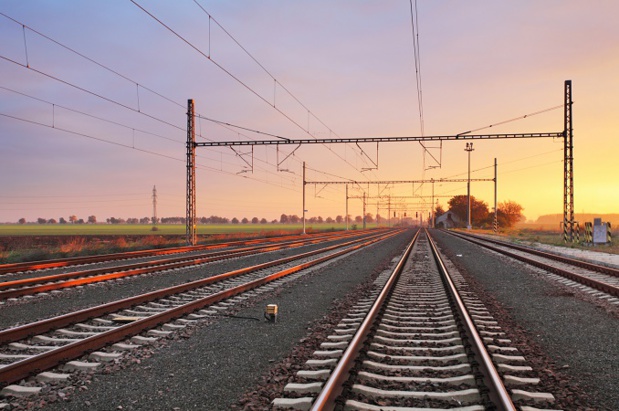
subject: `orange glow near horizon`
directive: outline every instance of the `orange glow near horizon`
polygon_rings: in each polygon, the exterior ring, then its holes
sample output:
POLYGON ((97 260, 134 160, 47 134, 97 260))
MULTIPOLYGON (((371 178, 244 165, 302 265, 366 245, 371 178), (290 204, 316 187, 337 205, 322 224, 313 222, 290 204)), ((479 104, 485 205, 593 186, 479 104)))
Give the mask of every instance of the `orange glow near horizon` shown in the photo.
MULTIPOLYGON (((208 18, 193 4, 150 4, 148 9, 210 57, 206 58, 131 4, 85 3, 50 3, 34 8, 15 0, 4 3, 0 10, 21 24, 0 16, 2 82, 0 86, 0 189, 0 223, 76 216, 85 220, 93 214, 100 223, 109 218, 144 218, 153 215, 152 186, 156 185, 158 217, 185 217, 186 174, 185 155, 187 98, 195 99, 197 141, 318 137, 418 136, 421 132, 417 96, 409 8, 396 2, 308 2, 251 4, 213 3, 208 9, 251 57, 218 27, 208 28, 208 18), (123 78, 26 29, 27 54, 22 23, 120 73, 123 78), (206 118, 244 127, 223 126, 206 118)), ((442 1, 420 3, 418 13, 425 135, 451 135, 479 129, 478 133, 561 132, 563 128, 563 109, 548 110, 563 104, 563 81, 572 79, 574 106, 574 176, 575 212, 618 214, 619 194, 614 157, 619 150, 619 139, 613 137, 617 126, 619 73, 619 3, 603 2, 593 7, 583 2, 554 0, 511 3, 442 1)), ((306 161, 308 181, 424 180, 467 177, 467 158, 464 141, 426 143, 428 154, 418 143, 348 144, 242 148, 199 148, 197 154, 197 216, 279 219, 281 214, 302 216, 302 162, 306 161)), ((563 212, 563 139, 475 140, 471 160, 471 178, 493 178, 495 157, 498 163, 498 202, 512 200, 522 205, 527 220, 563 212)), ((306 217, 334 217, 347 213, 344 185, 306 186, 306 217)), ((371 187, 351 184, 349 195, 421 196, 418 200, 402 199, 391 206, 413 211, 431 209, 432 184, 371 187)), ((466 183, 434 184, 439 204, 446 206, 449 196, 466 194, 466 183)), ((472 183, 471 194, 493 207, 494 184, 472 183)), ((387 216, 389 207, 371 200, 365 212, 387 216)), ((349 199, 349 215, 362 215, 361 200, 349 199)))

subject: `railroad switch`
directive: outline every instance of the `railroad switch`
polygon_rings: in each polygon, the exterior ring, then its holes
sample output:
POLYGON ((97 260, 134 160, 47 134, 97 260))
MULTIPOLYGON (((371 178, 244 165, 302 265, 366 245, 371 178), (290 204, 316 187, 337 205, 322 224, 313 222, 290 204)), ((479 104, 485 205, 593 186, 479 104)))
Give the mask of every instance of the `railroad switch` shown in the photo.
POLYGON ((276 322, 277 318, 278 310, 278 306, 275 304, 268 304, 266 307, 264 315, 268 322, 276 322))

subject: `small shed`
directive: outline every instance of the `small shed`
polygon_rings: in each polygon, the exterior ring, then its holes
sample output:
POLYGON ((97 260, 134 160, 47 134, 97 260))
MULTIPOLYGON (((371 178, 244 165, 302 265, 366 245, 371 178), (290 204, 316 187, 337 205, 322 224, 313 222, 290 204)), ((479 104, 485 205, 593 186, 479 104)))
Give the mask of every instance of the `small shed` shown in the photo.
POLYGON ((440 228, 447 228, 445 229, 457 227, 462 225, 462 223, 458 216, 454 214, 451 210, 449 210, 435 219, 435 227, 440 228))

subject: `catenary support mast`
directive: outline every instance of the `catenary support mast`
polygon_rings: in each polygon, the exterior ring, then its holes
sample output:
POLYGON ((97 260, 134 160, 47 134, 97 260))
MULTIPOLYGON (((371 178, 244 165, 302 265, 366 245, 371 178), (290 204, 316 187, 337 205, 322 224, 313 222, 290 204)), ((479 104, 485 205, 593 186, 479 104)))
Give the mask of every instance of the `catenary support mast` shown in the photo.
POLYGON ((195 177, 195 150, 196 152, 194 119, 195 119, 193 98, 188 100, 187 123, 187 167, 186 196, 186 243, 189 245, 196 245, 196 200, 195 177))
POLYGON ((574 239, 574 191, 573 168, 573 141, 572 92, 572 84, 571 80, 566 80, 564 88, 565 95, 564 102, 564 202, 564 214, 563 218, 564 242, 572 242, 574 239))

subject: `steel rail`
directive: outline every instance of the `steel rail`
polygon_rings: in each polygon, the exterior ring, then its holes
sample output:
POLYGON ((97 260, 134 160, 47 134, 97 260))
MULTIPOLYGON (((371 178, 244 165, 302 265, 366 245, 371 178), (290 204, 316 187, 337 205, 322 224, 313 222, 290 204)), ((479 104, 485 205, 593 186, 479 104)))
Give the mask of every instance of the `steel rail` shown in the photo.
MULTIPOLYGON (((318 258, 247 283, 177 307, 164 312, 158 313, 119 327, 58 348, 8 365, 0 369, 0 385, 6 385, 18 381, 31 375, 55 367, 60 363, 68 361, 115 342, 120 341, 143 331, 200 309, 285 276, 330 260, 396 235, 402 231, 391 231, 370 239, 356 240, 349 247, 329 255, 318 258)), ((213 278, 190 283, 96 307, 65 315, 52 320, 62 319, 58 321, 47 320, 10 330, 0 332, 0 341, 6 343, 16 337, 6 338, 8 334, 21 334, 23 338, 42 331, 39 326, 30 326, 45 323, 46 331, 56 328, 61 324, 73 323, 122 309, 135 304, 154 300, 155 295, 160 298, 179 292, 198 287, 209 282, 214 282, 213 278)), ((254 270, 274 265, 273 263, 267 263, 259 266, 252 267, 254 270)), ((230 272, 220 276, 228 277, 240 274, 237 272, 230 272)), ((313 251, 305 254, 317 254, 313 251)))
MULTIPOLYGON (((296 260, 313 256, 317 254, 359 243, 368 239, 360 239, 323 248, 297 255, 231 271, 210 277, 150 292, 120 300, 85 309, 72 313, 63 315, 0 331, 0 344, 5 344, 68 325, 74 322, 85 320, 148 302, 171 295, 201 287, 232 277, 288 263, 296 260)), ((376 238, 385 238, 399 233, 401 231, 393 231, 375 236, 371 241, 376 238)))
POLYGON ((346 381, 357 357, 386 299, 391 292, 409 256, 414 245, 418 238, 420 230, 418 230, 406 249, 382 290, 376 299, 364 320, 355 334, 346 350, 345 350, 329 378, 325 383, 320 393, 312 405, 311 411, 328 410, 333 410, 335 407, 335 401, 342 391, 343 385, 346 381))
POLYGON ((425 230, 430 245, 432 249, 435 261, 444 280, 447 289, 453 300, 468 339, 470 347, 476 358, 481 372, 484 376, 488 391, 489 398, 498 411, 516 411, 516 408, 500 376, 493 363, 490 355, 487 351, 484 345, 483 340, 479 334, 451 278, 447 269, 444 264, 434 241, 427 230, 425 230))
MULTIPOLYGON (((249 245, 263 243, 270 243, 285 240, 307 237, 308 236, 297 235, 293 236, 281 236, 269 238, 253 239, 235 241, 195 246, 188 246, 169 248, 131 251, 121 253, 107 254, 95 256, 88 256, 72 257, 61 259, 44 260, 31 262, 25 262, 4 264, 0 264, 0 275, 14 272, 29 271, 65 267, 76 265, 126 259, 154 256, 204 250, 211 250, 215 249, 249 245)), ((310 236, 316 235, 321 236, 325 234, 311 234, 310 236)))
POLYGON ((494 244, 503 246, 547 258, 583 268, 616 277, 619 277, 619 269, 572 258, 535 249, 494 239, 486 238, 478 235, 459 233, 444 230, 453 235, 461 237, 465 239, 469 237, 494 244))
POLYGON ((588 286, 604 292, 619 298, 619 287, 581 275, 526 257, 482 242, 465 236, 456 236, 462 239, 496 252, 505 255, 559 275, 574 281, 588 286))
POLYGON ((219 251, 206 254, 178 257, 168 259, 145 262, 128 265, 86 270, 61 274, 51 275, 10 281, 0 282, 0 300, 73 287, 79 285, 89 284, 164 270, 189 267, 201 264, 218 261, 229 258, 236 258, 255 254, 259 252, 268 252, 326 241, 337 241, 348 236, 331 236, 327 238, 321 237, 315 237, 272 244, 262 245, 231 250, 219 251), (14 289, 9 288, 21 287, 14 289))

